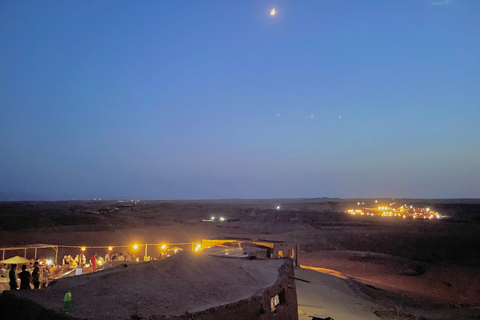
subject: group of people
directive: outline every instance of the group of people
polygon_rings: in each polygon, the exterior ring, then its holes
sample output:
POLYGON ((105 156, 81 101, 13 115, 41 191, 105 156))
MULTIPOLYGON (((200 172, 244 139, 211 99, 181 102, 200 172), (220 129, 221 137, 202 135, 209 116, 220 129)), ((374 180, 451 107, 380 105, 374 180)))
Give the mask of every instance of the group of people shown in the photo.
MULTIPOLYGON (((40 270, 38 266, 38 262, 35 262, 33 271, 30 275, 30 272, 26 270, 26 265, 22 265, 22 272, 19 273, 18 276, 20 279, 20 289, 31 289, 30 283, 33 283, 34 289, 39 289, 40 285, 40 270)), ((10 290, 16 290, 18 289, 16 269, 17 265, 12 263, 9 273, 9 280, 10 290)))
MULTIPOLYGON (((33 269, 32 273, 29 272, 26 265, 22 265, 22 271, 18 274, 18 278, 20 278, 20 289, 31 289, 30 284, 33 284, 34 289, 39 289, 40 287, 41 275, 38 261, 35 261, 33 265, 33 269)), ((96 251, 89 261, 92 271, 97 271, 98 266, 114 261, 139 261, 139 258, 133 255, 128 252, 124 254, 123 252, 110 254, 110 252, 106 253, 105 258, 98 256, 96 251)), ((62 263, 63 267, 71 268, 82 267, 86 265, 86 258, 84 254, 80 254, 75 257, 75 259, 70 255, 65 255, 62 263)), ((9 273, 9 282, 11 290, 17 290, 18 288, 17 281, 16 264, 12 264, 9 273)), ((53 274, 57 271, 63 269, 62 267, 52 264, 50 270, 47 269, 47 274, 53 274)), ((144 261, 156 260, 157 259, 145 256, 144 261)))
MULTIPOLYGON (((17 277, 20 278, 20 289, 31 289, 30 283, 33 284, 34 289, 40 289, 41 274, 38 261, 35 261, 33 265, 33 269, 32 273, 29 272, 26 265, 22 265, 22 271, 17 274, 16 272, 17 264, 11 264, 11 268, 9 272, 8 271, 10 290, 18 290, 17 277)), ((101 265, 114 261, 138 261, 140 260, 128 252, 125 253, 121 252, 119 254, 107 252, 104 258, 100 256, 95 252, 89 261, 92 271, 97 271, 99 265, 101 265)), ((84 254, 80 254, 74 258, 70 255, 65 255, 62 261, 63 267, 52 264, 50 270, 47 268, 47 274, 53 274, 57 271, 66 268, 74 268, 86 266, 87 261, 84 254)), ((145 257, 144 261, 148 261, 151 260, 145 257)))
POLYGON ((75 268, 85 266, 86 262, 86 258, 84 254, 79 254, 81 255, 77 255, 74 259, 71 255, 65 255, 62 261, 62 265, 69 267, 75 268))
POLYGON ((68 268, 89 267, 94 271, 96 271, 99 265, 103 265, 103 264, 117 259, 116 253, 110 257, 109 253, 106 254, 105 259, 103 257, 99 257, 96 251, 93 256, 89 260, 89 265, 84 254, 77 255, 74 259, 71 255, 65 255, 62 262, 63 266, 68 268))
POLYGON ((62 261, 62 265, 65 267, 74 268, 88 266, 93 269, 91 271, 96 271, 100 265, 114 261, 138 261, 140 260, 129 252, 119 252, 121 253, 113 252, 107 252, 104 257, 98 255, 96 251, 93 256, 88 260, 86 258, 84 254, 77 255, 74 259, 71 255, 65 255, 62 261), (88 261, 89 265, 86 265, 88 261))
MULTIPOLYGON (((40 289, 41 274, 38 261, 35 261, 33 265, 33 269, 32 273, 29 272, 26 265, 22 265, 22 271, 17 274, 16 272, 17 264, 11 264, 11 268, 9 272, 8 271, 10 290, 18 290, 17 277, 20 278, 20 289, 31 289, 30 283, 33 284, 34 289, 40 289)), ((134 256, 129 253, 124 254, 121 251, 118 255, 116 251, 111 255, 108 251, 104 258, 98 256, 96 252, 89 260, 92 271, 97 271, 98 266, 113 261, 137 261, 134 256)), ((74 258, 69 255, 65 255, 62 264, 65 267, 75 268, 87 265, 86 264, 86 258, 84 254, 80 254, 74 258)), ((46 270, 53 274, 54 270, 46 270)), ((52 264, 52 268, 56 269, 55 265, 52 264)))
POLYGON ((129 253, 128 253, 124 255, 121 251, 118 255, 115 251, 111 256, 108 251, 105 256, 105 262, 116 261, 135 261, 135 257, 129 253))
POLYGON ((69 268, 73 268, 86 267, 84 266, 90 267, 94 270, 96 270, 98 265, 102 264, 107 261, 104 261, 102 257, 98 257, 96 251, 92 257, 91 257, 89 261, 89 265, 87 265, 87 260, 85 255, 83 254, 78 255, 74 258, 70 255, 65 255, 62 261, 62 265, 65 267, 69 268))

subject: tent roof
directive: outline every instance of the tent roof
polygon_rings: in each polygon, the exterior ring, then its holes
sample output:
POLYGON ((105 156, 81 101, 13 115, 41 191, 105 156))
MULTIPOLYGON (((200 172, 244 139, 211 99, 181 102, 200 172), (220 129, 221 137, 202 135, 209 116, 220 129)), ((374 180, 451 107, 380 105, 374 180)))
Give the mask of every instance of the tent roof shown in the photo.
POLYGON ((38 248, 54 248, 58 247, 58 245, 44 244, 32 244, 28 245, 24 245, 12 247, 0 247, 0 250, 17 250, 21 249, 38 248))
POLYGON ((181 250, 183 251, 183 249, 178 247, 171 247, 173 248, 169 248, 168 251, 181 250))
POLYGON ((10 264, 23 264, 28 263, 31 261, 29 260, 19 256, 14 256, 14 257, 4 260, 0 261, 1 263, 10 264))

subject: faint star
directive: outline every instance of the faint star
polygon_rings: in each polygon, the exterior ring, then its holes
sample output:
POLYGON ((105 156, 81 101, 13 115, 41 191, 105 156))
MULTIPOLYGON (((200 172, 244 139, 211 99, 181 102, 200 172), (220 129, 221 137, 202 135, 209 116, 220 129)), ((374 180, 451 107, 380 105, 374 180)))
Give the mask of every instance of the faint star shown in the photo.
POLYGON ((276 117, 280 117, 280 114, 277 114, 276 117))
POLYGON ((341 119, 342 117, 343 116, 339 115, 338 119, 341 119))
POLYGON ((312 114, 310 118, 310 119, 314 119, 314 115, 312 114))

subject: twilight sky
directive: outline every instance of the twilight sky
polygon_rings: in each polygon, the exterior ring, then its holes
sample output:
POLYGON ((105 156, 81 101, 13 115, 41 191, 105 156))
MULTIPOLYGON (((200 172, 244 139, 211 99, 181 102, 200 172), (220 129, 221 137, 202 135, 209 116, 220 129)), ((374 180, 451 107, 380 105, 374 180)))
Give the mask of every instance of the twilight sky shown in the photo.
POLYGON ((160 199, 316 197, 480 197, 480 0, 410 0, 394 1, 372 0, 278 1, 274 0, 214 1, 20 1, 0 1, 0 192, 23 192, 41 195, 48 199, 126 198, 160 199), (268 14, 275 7, 277 16, 268 14))

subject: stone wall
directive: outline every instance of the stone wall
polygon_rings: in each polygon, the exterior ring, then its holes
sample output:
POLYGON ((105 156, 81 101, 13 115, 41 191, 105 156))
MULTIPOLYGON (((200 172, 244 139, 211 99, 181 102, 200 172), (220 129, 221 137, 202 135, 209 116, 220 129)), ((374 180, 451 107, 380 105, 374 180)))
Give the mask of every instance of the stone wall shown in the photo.
POLYGON ((198 320, 292 320, 298 320, 298 310, 296 289, 294 279, 290 276, 294 275, 293 263, 292 259, 286 259, 286 262, 279 271, 279 277, 275 284, 257 295, 234 303, 212 308, 199 312, 171 318, 164 318, 160 317, 156 319, 181 320, 193 319, 198 320), (276 306, 275 310, 272 310, 271 299, 278 295, 280 299, 280 303, 276 306))

